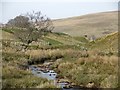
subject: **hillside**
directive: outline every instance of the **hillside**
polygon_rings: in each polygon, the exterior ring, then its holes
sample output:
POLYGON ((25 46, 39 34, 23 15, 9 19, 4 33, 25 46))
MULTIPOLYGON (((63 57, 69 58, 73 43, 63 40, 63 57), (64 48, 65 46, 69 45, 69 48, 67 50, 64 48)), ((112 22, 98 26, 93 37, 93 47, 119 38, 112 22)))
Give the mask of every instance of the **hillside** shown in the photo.
POLYGON ((55 27, 54 31, 57 32, 63 32, 73 36, 81 36, 86 35, 90 36, 95 35, 95 37, 100 37, 110 33, 113 32, 117 31, 117 25, 118 27, 117 20, 118 22, 117 17, 118 19, 117 14, 117 12, 113 11, 115 12, 105 12, 101 13, 91 14, 80 16, 74 17, 63 19, 54 20, 53 23, 55 27))
POLYGON ((113 32, 115 33, 112 33, 108 35, 102 37, 92 42, 90 42, 90 45, 89 43, 90 48, 99 50, 104 51, 110 51, 115 52, 113 51, 117 52, 118 50, 118 32, 113 32))
MULTIPOLYGON (((46 33, 44 36, 39 38, 38 41, 33 41, 30 45, 30 47, 34 48, 33 47, 45 48, 43 49, 47 48, 45 49, 52 48, 58 48, 58 47, 62 49, 63 48, 67 48, 71 47, 72 48, 76 47, 81 48, 77 46, 80 46, 84 44, 89 42, 88 41, 86 38, 82 37, 73 37, 69 35, 62 33, 46 33)), ((5 41, 12 43, 18 42, 18 44, 20 40, 12 33, 11 34, 12 30, 10 29, 11 30, 3 29, 2 34, 2 39, 5 41)))
MULTIPOLYGON (((86 46, 91 49, 95 49, 104 51, 105 50, 117 51, 118 49, 118 32, 113 32, 115 33, 111 33, 99 38, 94 41, 90 42, 90 41, 83 37, 73 37, 69 35, 62 33, 47 33, 44 37, 40 38, 37 42, 33 42, 29 45, 32 46, 39 46, 41 48, 56 48, 60 47, 58 48, 62 47, 69 48, 69 46, 72 47, 74 46, 80 48, 84 46, 86 46)), ((6 31, 2 31, 2 39, 5 40, 16 40, 12 42, 17 42, 21 40, 19 40, 14 36, 15 35, 11 33, 6 31)))

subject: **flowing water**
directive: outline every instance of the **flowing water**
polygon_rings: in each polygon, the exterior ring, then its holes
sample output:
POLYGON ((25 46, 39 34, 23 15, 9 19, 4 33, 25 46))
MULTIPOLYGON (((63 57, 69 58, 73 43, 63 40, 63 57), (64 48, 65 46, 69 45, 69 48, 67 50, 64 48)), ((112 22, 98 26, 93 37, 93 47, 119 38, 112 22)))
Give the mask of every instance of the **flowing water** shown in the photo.
POLYGON ((54 85, 58 85, 62 88, 68 83, 56 83, 56 79, 57 73, 56 73, 52 70, 51 70, 44 72, 39 69, 39 68, 32 66, 29 67, 32 72, 34 75, 39 77, 46 78, 49 80, 54 80, 54 85))
POLYGON ((57 83, 56 80, 57 73, 54 72, 54 70, 48 70, 44 71, 37 67, 30 65, 32 66, 29 66, 30 71, 31 69, 32 74, 34 74, 34 75, 39 77, 46 78, 49 80, 53 80, 54 81, 54 85, 56 85, 60 87, 61 88, 63 89, 61 90, 81 90, 79 89, 74 89, 72 88, 66 89, 64 87, 69 84, 67 82, 63 82, 57 83))

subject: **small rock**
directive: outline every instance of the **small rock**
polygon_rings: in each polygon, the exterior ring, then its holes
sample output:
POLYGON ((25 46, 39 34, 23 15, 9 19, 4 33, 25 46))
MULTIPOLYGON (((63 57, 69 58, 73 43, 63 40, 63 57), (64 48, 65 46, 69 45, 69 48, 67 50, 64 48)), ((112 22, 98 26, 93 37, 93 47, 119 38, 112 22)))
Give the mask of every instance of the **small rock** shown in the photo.
POLYGON ((92 82, 89 82, 86 86, 88 88, 92 88, 96 85, 92 82))

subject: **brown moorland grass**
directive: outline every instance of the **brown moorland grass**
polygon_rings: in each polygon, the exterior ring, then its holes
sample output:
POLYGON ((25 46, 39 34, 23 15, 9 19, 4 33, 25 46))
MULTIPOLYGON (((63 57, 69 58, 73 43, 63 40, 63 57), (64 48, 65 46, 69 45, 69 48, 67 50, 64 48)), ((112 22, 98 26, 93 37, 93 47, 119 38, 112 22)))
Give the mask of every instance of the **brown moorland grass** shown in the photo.
POLYGON ((91 14, 80 16, 68 18, 55 20, 54 19, 53 23, 55 27, 54 31, 57 32, 63 32, 68 34, 72 36, 84 36, 86 33, 88 36, 95 35, 96 37, 100 37, 105 35, 105 33, 108 34, 112 32, 117 31, 118 24, 117 20, 118 22, 118 12, 116 11, 112 11, 114 12, 106 12, 91 14))
POLYGON ((57 65, 55 66, 59 66, 54 70, 58 70, 61 76, 62 75, 63 77, 67 77, 70 81, 75 83, 79 85, 81 85, 81 84, 86 86, 89 82, 93 82, 97 87, 106 88, 104 87, 109 88, 107 87, 111 88, 118 87, 118 81, 117 83, 118 73, 118 57, 116 56, 92 56, 90 57, 84 58, 80 58, 74 61, 75 62, 70 62, 68 61, 56 63, 57 65), (111 81, 113 80, 114 82, 111 81))

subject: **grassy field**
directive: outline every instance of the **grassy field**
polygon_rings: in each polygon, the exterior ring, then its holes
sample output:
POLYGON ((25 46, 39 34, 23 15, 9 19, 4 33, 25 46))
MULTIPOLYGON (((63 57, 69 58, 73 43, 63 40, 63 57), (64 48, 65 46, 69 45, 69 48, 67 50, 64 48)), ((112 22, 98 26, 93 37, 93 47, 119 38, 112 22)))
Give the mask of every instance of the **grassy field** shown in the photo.
POLYGON ((47 61, 48 62, 52 60, 53 64, 50 68, 54 70, 58 73, 58 79, 66 79, 73 83, 77 85, 86 87, 91 88, 97 87, 98 88, 117 88, 118 86, 118 36, 118 32, 114 32, 116 31, 116 21, 115 15, 116 17, 116 12, 108 12, 110 13, 105 13, 90 15, 86 15, 84 16, 71 18, 62 20, 58 20, 54 21, 56 27, 59 32, 59 28, 61 29, 60 32, 66 32, 64 33, 57 33, 53 32, 51 33, 47 33, 42 37, 40 37, 38 41, 34 41, 30 44, 28 45, 26 49, 24 49, 24 43, 14 36, 13 31, 13 29, 3 29, 2 34, 2 60, 3 66, 2 70, 3 74, 2 78, 3 88, 37 88, 56 88, 56 86, 54 86, 53 81, 52 81, 34 76, 26 67, 29 64, 35 65, 40 64, 42 64, 47 61), (100 35, 100 37, 95 40, 91 41, 82 35, 87 34, 83 32, 87 32, 91 35, 96 33, 97 37, 99 37, 98 35, 100 35), (105 29, 109 30, 110 34, 99 34, 104 31, 105 33, 105 29), (70 26, 68 32, 64 27, 68 28, 68 26, 70 26), (112 20, 112 21, 109 26, 107 23, 112 20), (93 84, 92 86, 88 85, 92 83, 93 84), (92 32, 88 31, 90 30, 94 30, 92 32), (100 19, 104 17, 106 19, 100 19), (97 25, 99 26, 97 29, 97 25), (77 29, 80 28, 80 30, 77 29), (69 32, 70 29, 70 33, 69 32))

